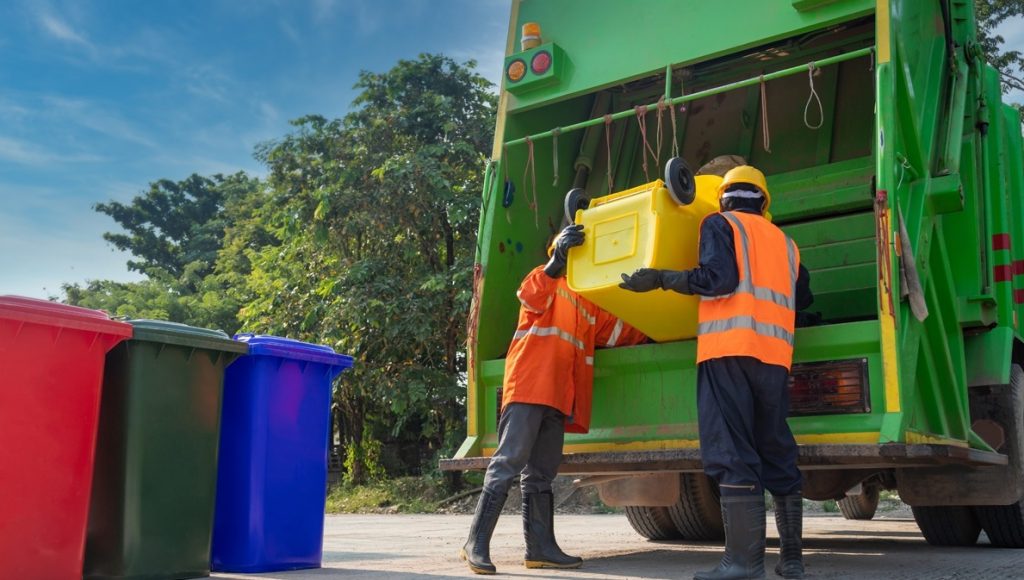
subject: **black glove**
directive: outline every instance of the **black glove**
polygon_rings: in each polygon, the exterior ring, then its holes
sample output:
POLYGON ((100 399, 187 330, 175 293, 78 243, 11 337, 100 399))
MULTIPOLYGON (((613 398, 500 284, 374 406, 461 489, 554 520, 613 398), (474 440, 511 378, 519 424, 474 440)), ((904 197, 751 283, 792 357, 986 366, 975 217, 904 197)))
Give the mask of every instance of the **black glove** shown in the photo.
POLYGON ((622 278, 623 282, 619 284, 620 288, 636 292, 645 292, 662 288, 662 271, 650 268, 642 268, 637 270, 631 275, 622 274, 622 278))
POLYGON ((665 270, 661 272, 661 287, 666 290, 671 290, 683 294, 692 294, 689 285, 689 271, 679 271, 665 270))
POLYGON ((567 263, 567 257, 569 249, 583 244, 584 240, 583 225, 569 225, 560 232, 553 244, 554 247, 549 261, 544 268, 545 273, 553 278, 561 276, 563 270, 567 263))

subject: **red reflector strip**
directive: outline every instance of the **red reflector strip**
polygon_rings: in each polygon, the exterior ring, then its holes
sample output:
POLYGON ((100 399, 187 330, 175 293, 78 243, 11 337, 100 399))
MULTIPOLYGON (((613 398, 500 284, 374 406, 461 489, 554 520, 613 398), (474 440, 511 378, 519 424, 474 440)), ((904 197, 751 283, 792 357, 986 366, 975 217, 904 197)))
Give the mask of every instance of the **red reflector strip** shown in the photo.
POLYGON ((1006 250, 1010 249, 1011 245, 1011 241, 1010 234, 1005 233, 993 235, 992 240, 992 246, 993 250, 1006 250))
POLYGON ((1012 270, 1011 266, 1007 265, 1003 265, 999 266, 994 266, 994 278, 996 282, 1006 282, 1011 281, 1012 277, 1012 270))
POLYGON ((1014 300, 1015 304, 1024 304, 1024 290, 1014 290, 1014 300))
POLYGON ((1013 262, 1013 272, 1014 276, 1024 274, 1024 260, 1018 260, 1013 262))

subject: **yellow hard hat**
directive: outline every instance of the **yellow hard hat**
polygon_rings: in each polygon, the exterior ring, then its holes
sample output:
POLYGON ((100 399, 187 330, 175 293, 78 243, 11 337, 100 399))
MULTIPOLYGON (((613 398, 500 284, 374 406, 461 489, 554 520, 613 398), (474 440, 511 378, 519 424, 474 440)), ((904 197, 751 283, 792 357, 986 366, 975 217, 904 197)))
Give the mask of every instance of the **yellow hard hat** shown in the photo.
POLYGON ((759 170, 754 167, 747 165, 742 165, 729 170, 725 175, 718 189, 719 201, 728 187, 737 184, 750 184, 755 186, 765 195, 765 203, 762 212, 766 214, 771 202, 771 197, 764 174, 759 170))

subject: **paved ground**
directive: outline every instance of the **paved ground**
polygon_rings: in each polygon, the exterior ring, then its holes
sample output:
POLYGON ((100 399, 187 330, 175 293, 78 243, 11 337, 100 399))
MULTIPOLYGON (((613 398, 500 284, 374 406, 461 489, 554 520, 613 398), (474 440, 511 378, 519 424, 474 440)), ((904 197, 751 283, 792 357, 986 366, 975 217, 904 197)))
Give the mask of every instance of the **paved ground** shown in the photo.
MULTIPOLYGON (((809 516, 805 518, 805 556, 809 578, 908 579, 1024 578, 1024 550, 1004 550, 989 547, 983 535, 980 546, 969 548, 934 548, 927 545, 911 519, 878 519, 867 522, 849 522, 836 516, 809 516)), ((258 575, 240 574, 214 574, 218 578, 238 580, 271 579, 276 580, 374 578, 416 579, 474 577, 456 557, 470 523, 469 516, 356 515, 352 516, 327 516, 323 570, 258 575)), ((558 515, 555 524, 564 550, 586 558, 583 568, 573 571, 526 570, 522 565, 521 520, 516 516, 503 516, 496 531, 491 553, 500 575, 521 578, 581 578, 611 580, 630 578, 687 579, 696 571, 714 566, 718 561, 720 545, 645 541, 634 533, 623 515, 558 515)), ((770 524, 768 564, 773 567, 777 557, 777 542, 770 524)))

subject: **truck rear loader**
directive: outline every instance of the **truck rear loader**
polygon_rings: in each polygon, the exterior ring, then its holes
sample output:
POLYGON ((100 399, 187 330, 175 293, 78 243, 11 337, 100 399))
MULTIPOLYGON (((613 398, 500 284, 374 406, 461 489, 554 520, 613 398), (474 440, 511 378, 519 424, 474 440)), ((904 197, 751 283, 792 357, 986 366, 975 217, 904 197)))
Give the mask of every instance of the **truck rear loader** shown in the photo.
MULTIPOLYGON (((695 168, 721 155, 739 155, 768 175, 774 222, 796 241, 808 270, 821 324, 797 329, 789 422, 799 445, 806 499, 836 499, 848 518, 871 518, 882 489, 898 490, 930 544, 973 545, 983 528, 993 545, 1024 549, 1024 350, 1019 326, 1024 307, 1024 165, 1019 111, 1001 101, 1000 73, 985 62, 976 35, 973 3, 966 0, 560 0, 513 0, 495 141, 485 176, 468 344, 467 439, 443 470, 484 469, 495 446, 505 355, 518 319, 516 289, 527 271, 546 260, 546 245, 563 221, 565 192, 577 186, 596 198, 652 182, 667 159, 679 156, 695 168), (525 23, 539 24, 541 39, 519 37, 525 23)), ((596 485, 605 503, 623 507, 634 529, 649 539, 711 539, 723 537, 717 487, 701 471, 696 408, 695 339, 689 338, 596 352, 591 432, 567 435, 561 473, 578 475, 581 485, 596 485)))

